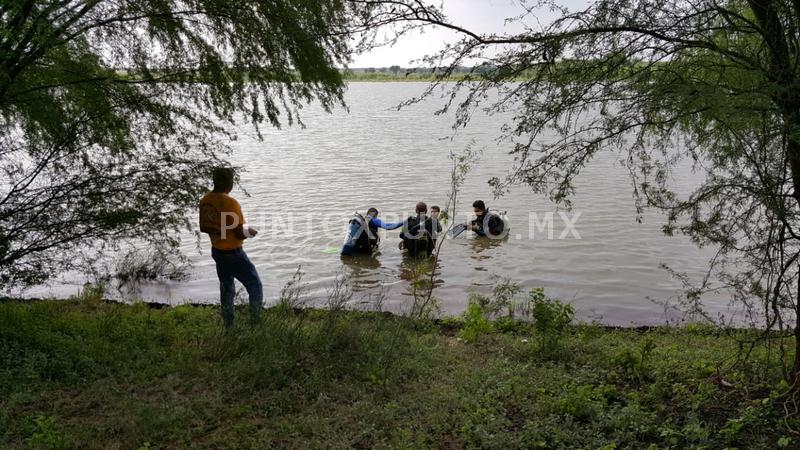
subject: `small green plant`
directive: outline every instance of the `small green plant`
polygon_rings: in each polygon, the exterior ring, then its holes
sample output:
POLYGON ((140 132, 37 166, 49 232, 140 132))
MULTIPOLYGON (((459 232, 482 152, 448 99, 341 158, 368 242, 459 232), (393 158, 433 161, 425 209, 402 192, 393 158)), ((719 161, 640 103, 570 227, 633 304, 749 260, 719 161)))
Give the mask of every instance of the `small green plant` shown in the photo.
POLYGON ((85 283, 82 288, 72 299, 77 301, 87 306, 96 307, 102 302, 106 292, 106 284, 101 282, 97 283, 85 283))
POLYGON ((519 284, 511 281, 507 279, 503 279, 494 286, 493 291, 493 304, 497 314, 504 310, 509 318, 514 319, 519 312, 523 316, 529 315, 526 306, 526 302, 520 302, 518 299, 519 294, 523 292, 523 287, 519 284))
POLYGON ((601 394, 600 390, 591 385, 570 386, 566 391, 562 397, 558 399, 556 406, 558 411, 563 414, 567 414, 579 420, 586 421, 590 420, 598 416, 605 402, 601 394))
POLYGON ((559 345, 560 339, 567 328, 574 318, 574 310, 571 305, 563 303, 556 299, 552 299, 545 296, 543 288, 535 288, 530 291, 529 300, 534 326, 537 333, 537 340, 541 350, 555 350, 559 345))
POLYGON ((27 440, 28 445, 33 448, 39 448, 58 449, 67 447, 66 439, 61 429, 54 418, 50 416, 38 415, 34 420, 35 431, 27 440))
POLYGON ((480 303, 476 298, 479 296, 472 294, 466 311, 464 314, 464 327, 458 332, 458 336, 466 342, 475 342, 480 336, 492 331, 493 327, 480 303))
POLYGON ((688 420, 681 430, 681 433, 686 441, 697 444, 704 444, 708 442, 710 436, 710 432, 707 425, 701 421, 697 416, 689 416, 688 420))
MULTIPOLYGON (((739 411, 738 415, 728 418, 723 427, 718 430, 719 436, 726 442, 734 443, 743 436, 745 430, 753 430, 758 429, 766 425, 767 419, 772 413, 769 406, 765 405, 759 401, 743 406, 739 411)), ((778 447, 780 447, 780 440, 778 447)))
POLYGON ((613 365, 621 372, 624 378, 638 382, 642 382, 650 378, 650 372, 649 363, 652 353, 655 348, 655 344, 653 340, 648 338, 644 340, 641 346, 636 349, 627 347, 615 354, 612 360, 613 365))
POLYGON ((523 292, 522 286, 508 279, 503 278, 496 282, 493 288, 491 296, 474 293, 472 298, 479 304, 487 315, 491 318, 507 317, 511 319, 518 317, 530 317, 530 310, 527 299, 521 298, 519 294, 523 292))
POLYGON ((290 313, 294 311, 305 307, 307 300, 305 295, 307 287, 302 281, 304 274, 301 267, 299 265, 291 279, 282 287, 277 305, 277 309, 281 311, 290 313))
POLYGON ((719 434, 725 441, 729 442, 733 442, 738 436, 742 429, 746 426, 746 422, 740 417, 728 419, 723 427, 719 430, 719 434))

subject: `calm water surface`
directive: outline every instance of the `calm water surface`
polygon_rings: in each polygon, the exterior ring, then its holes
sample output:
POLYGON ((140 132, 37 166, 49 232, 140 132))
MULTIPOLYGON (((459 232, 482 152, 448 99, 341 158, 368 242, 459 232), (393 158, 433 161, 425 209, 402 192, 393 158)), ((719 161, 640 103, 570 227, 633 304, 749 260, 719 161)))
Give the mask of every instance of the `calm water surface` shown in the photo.
MULTIPOLYGON (((573 303, 581 319, 621 325, 659 323, 665 319, 664 308, 655 302, 677 297, 682 286, 659 266, 665 264, 699 279, 711 253, 699 250, 684 237, 664 237, 660 230, 663 220, 656 212, 645 216, 644 223, 636 223, 629 173, 619 164, 620 154, 604 153, 591 162, 579 178, 571 212, 565 212, 581 239, 570 233, 558 240, 566 226, 557 209, 545 198, 522 186, 494 201, 487 180, 504 174, 511 162, 507 145, 494 141, 505 118, 477 115, 467 127, 452 137, 452 117, 433 115, 442 101, 427 101, 398 111, 394 106, 424 89, 423 83, 352 83, 346 96, 349 112, 339 110, 330 115, 310 106, 301 115, 307 128, 264 129, 264 141, 258 140, 249 126, 241 126, 232 161, 246 168, 241 181, 249 196, 237 189, 233 193, 241 202, 246 219, 262 232, 244 247, 262 275, 269 304, 300 265, 311 297, 321 298, 339 272, 351 277, 357 300, 382 288, 388 290, 387 309, 400 310, 408 306, 409 267, 397 246, 399 231, 382 231, 380 254, 348 261, 328 249, 342 245, 346 223, 354 211, 376 206, 385 220, 407 217, 417 201, 445 205, 449 185, 450 151, 460 151, 468 145, 484 150, 479 164, 472 170, 460 195, 460 212, 468 212, 474 199, 484 199, 490 208, 507 211, 512 229, 508 240, 500 242, 462 237, 445 241, 439 263, 437 295, 446 314, 459 314, 465 307, 469 291, 488 292, 499 277, 509 278, 528 288, 543 286, 548 294, 573 303), (532 226, 530 216, 546 221, 547 213, 553 213, 553 236, 532 226)), ((188 282, 145 285, 138 297, 173 303, 218 301, 218 286, 206 236, 201 237, 199 252, 195 235, 186 232, 182 246, 194 265, 188 282)), ((686 187, 696 183, 696 175, 687 170, 674 174, 674 184, 686 187)), ((704 299, 711 311, 724 312, 728 301, 721 296, 704 299)), ((50 287, 60 293, 76 287, 50 287)))

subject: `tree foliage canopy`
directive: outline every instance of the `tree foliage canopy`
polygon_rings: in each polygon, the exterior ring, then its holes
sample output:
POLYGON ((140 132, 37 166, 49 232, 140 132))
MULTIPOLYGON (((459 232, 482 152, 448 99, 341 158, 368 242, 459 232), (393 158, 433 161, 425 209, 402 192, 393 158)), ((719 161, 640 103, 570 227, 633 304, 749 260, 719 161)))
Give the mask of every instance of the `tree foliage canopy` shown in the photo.
MULTIPOLYGON (((633 178, 638 207, 657 207, 668 212, 665 233, 683 232, 701 245, 712 245, 718 250, 710 266, 720 284, 706 279, 698 286, 688 286, 685 306, 702 316, 701 294, 712 289, 727 289, 754 314, 754 322, 781 336, 800 338, 799 312, 800 196, 800 2, 790 0, 599 0, 583 11, 569 11, 550 1, 527 1, 519 20, 524 31, 514 34, 480 34, 449 21, 439 8, 415 1, 406 2, 381 21, 412 23, 411 27, 440 26, 461 32, 462 39, 426 59, 432 67, 447 61, 452 69, 471 61, 483 60, 464 80, 454 84, 433 83, 425 94, 431 95, 441 88, 447 92, 443 110, 456 109, 457 125, 465 124, 479 107, 491 112, 514 111, 513 120, 500 132, 513 146, 516 162, 508 174, 490 180, 499 195, 514 185, 523 184, 560 202, 569 202, 576 175, 598 152, 614 148, 621 151, 633 178), (680 195, 670 175, 677 165, 691 166, 702 183, 689 195, 680 195), (557 11, 558 18, 547 24, 531 26, 542 7, 557 11), (533 74, 516 83, 520 74, 533 74)), ((800 382, 800 350, 785 372, 794 383, 800 382)), ((443 81, 451 71, 437 71, 443 81)))
POLYGON ((0 2, 0 167, 5 176, 0 186, 0 286, 32 284, 74 264, 84 245, 104 245, 126 236, 171 242, 171 232, 184 225, 184 214, 207 184, 208 169, 227 151, 223 138, 236 138, 228 125, 243 119, 255 125, 294 123, 303 104, 315 100, 328 109, 342 102, 343 85, 337 66, 346 66, 352 47, 352 34, 374 6, 338 0, 17 0, 0 2))

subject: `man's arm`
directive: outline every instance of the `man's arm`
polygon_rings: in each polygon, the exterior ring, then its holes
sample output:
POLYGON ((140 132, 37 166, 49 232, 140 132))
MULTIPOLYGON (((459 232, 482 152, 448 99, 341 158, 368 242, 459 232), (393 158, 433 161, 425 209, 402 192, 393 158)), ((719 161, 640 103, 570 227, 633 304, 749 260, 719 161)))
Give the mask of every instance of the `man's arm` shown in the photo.
POLYGON ((383 223, 380 219, 376 218, 371 218, 371 222, 374 226, 388 230, 391 230, 396 229, 402 227, 404 222, 388 223, 383 223))

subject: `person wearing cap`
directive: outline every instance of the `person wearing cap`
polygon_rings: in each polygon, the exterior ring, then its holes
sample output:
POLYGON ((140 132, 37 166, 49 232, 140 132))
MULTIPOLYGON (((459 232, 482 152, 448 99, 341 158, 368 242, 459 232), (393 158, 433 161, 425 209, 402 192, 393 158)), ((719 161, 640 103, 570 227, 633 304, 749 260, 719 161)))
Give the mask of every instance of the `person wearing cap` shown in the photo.
POLYGON ((230 195, 234 182, 234 173, 232 168, 216 168, 213 172, 213 190, 206 193, 199 203, 200 221, 200 231, 209 235, 211 243, 211 255, 215 262, 217 275, 220 283, 220 299, 223 322, 226 329, 230 329, 234 322, 235 279, 239 281, 248 292, 251 324, 258 322, 263 306, 263 288, 258 272, 243 249, 244 240, 255 237, 258 232, 253 228, 244 226, 245 222, 240 203, 230 195))

